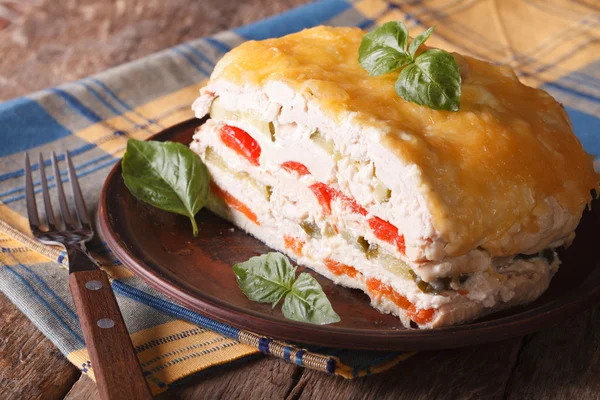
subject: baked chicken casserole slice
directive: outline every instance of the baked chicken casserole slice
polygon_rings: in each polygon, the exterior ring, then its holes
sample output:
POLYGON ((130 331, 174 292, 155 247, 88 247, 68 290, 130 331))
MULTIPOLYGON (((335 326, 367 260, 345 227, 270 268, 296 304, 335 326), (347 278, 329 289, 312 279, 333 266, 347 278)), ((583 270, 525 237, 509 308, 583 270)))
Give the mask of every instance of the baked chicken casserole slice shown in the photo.
POLYGON ((192 107, 197 117, 211 117, 196 133, 190 148, 201 156, 211 175, 209 208, 269 245, 343 286, 364 290, 378 310, 398 316, 403 325, 430 328, 458 324, 507 307, 533 301, 545 291, 560 262, 554 249, 573 240, 576 227, 599 179, 593 169, 593 158, 584 151, 562 106, 545 91, 522 85, 511 69, 453 53, 462 77, 461 109, 457 112, 435 110, 403 100, 393 91, 398 72, 372 77, 358 64, 358 49, 365 31, 355 28, 317 27, 276 39, 246 42, 223 57, 192 107))

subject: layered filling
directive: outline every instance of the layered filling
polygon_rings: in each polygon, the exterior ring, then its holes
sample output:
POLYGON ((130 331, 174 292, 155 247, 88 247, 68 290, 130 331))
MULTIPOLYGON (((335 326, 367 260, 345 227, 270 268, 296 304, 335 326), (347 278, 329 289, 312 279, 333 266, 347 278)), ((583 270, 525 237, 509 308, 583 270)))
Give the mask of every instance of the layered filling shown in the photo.
POLYGON ((443 244, 437 237, 420 195, 409 183, 419 179, 417 172, 406 166, 376 169, 376 165, 386 165, 386 153, 373 144, 369 150, 380 159, 377 164, 355 143, 341 141, 329 130, 298 122, 293 109, 272 102, 261 109, 257 99, 229 96, 214 98, 214 93, 207 93, 196 102, 197 115, 210 109, 211 119, 198 130, 190 147, 202 157, 211 175, 211 195, 208 206, 263 241, 339 284, 364 291, 380 311, 398 315, 405 326, 434 327, 462 322, 503 307, 533 300, 545 290, 559 262, 553 250, 526 256, 492 258, 486 251, 475 249, 460 257, 450 258, 443 256, 443 244), (252 103, 254 107, 239 107, 252 103))

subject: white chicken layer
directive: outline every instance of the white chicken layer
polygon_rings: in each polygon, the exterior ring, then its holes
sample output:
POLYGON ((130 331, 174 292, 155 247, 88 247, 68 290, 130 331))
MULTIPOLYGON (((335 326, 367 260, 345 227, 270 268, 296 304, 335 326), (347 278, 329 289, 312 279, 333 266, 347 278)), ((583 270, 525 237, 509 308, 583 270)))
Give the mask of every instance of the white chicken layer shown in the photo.
MULTIPOLYGON (((557 257, 550 263, 540 257, 524 260, 507 259, 493 266, 486 252, 476 250, 462 257, 462 262, 467 257, 475 261, 466 263, 472 271, 462 282, 456 279, 446 281, 447 287, 427 293, 417 283, 452 275, 442 263, 416 263, 401 257, 397 247, 379 239, 371 233, 364 216, 352 212, 340 201, 332 201, 330 215, 325 215, 320 204, 308 187, 318 180, 315 176, 286 171, 280 165, 286 161, 301 159, 305 164, 313 166, 309 157, 300 159, 297 152, 276 147, 262 129, 259 133, 260 124, 249 124, 247 118, 241 122, 235 119, 217 122, 211 119, 201 127, 194 137, 191 148, 200 155, 208 167, 213 184, 247 208, 241 209, 212 193, 208 208, 227 218, 271 247, 288 254, 298 262, 344 286, 362 290, 370 296, 374 307, 383 312, 397 315, 405 326, 410 326, 411 319, 421 327, 435 327, 459 323, 504 307, 533 300, 545 290, 558 263, 557 257), (260 166, 255 166, 223 143, 219 134, 225 122, 242 128, 256 138, 261 145, 260 166), (426 271, 445 271, 436 275, 428 275, 426 271)), ((280 127, 277 134, 294 136, 295 132, 285 132, 289 127, 280 127)), ((311 152, 318 155, 319 145, 311 152)))

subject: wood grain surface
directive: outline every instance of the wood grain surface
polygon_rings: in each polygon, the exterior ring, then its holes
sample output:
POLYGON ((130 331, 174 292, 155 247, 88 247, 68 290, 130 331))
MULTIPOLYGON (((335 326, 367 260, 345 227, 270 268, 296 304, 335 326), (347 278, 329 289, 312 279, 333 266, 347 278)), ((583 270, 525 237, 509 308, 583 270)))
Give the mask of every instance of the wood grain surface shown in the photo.
POLYGON ((80 371, 70 363, 50 341, 12 304, 0 293, 0 348, 0 399, 61 399, 80 376, 80 371))
MULTIPOLYGON (((349 381, 300 368, 275 359, 266 357, 240 365, 217 369, 190 379, 179 387, 160 395, 159 399, 209 399, 216 398, 241 399, 390 399, 417 398, 600 399, 600 307, 596 308, 556 326, 526 337, 486 346, 419 354, 386 373, 368 378, 349 381)), ((248 0, 243 2, 216 0, 36 0, 21 0, 19 5, 20 13, 10 22, 0 21, 0 100, 5 100, 47 87, 83 77, 184 41, 263 18, 309 1, 305 0, 248 0)), ((99 399, 95 384, 77 370, 60 353, 4 296, 0 294, 0 399, 99 399)))
POLYGON ((66 400, 100 400, 100 398, 96 384, 93 380, 86 375, 82 374, 79 378, 73 385, 67 394, 64 398, 66 400))

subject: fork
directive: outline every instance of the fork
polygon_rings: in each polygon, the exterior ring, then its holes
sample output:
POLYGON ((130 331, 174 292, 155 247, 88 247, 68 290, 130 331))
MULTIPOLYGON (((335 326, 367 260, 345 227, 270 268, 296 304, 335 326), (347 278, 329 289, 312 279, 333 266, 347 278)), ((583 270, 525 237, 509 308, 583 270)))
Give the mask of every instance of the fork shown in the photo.
POLYGON ((67 254, 69 263, 69 286, 74 301, 95 376, 99 393, 102 399, 124 399, 128 400, 153 398, 151 394, 134 351, 133 346, 106 273, 102 270, 88 252, 84 244, 93 238, 94 233, 84 201, 71 158, 68 151, 65 156, 77 217, 73 219, 66 200, 56 154, 52 152, 52 164, 63 224, 54 215, 50 197, 43 156, 39 153, 39 166, 44 206, 47 223, 47 230, 42 227, 37 209, 29 155, 25 153, 25 179, 27 210, 32 233, 43 244, 64 246, 67 254))

